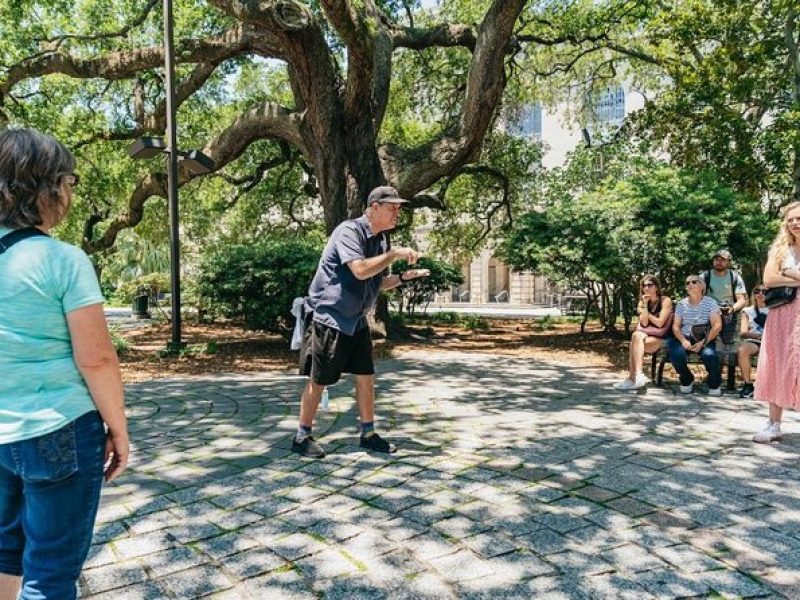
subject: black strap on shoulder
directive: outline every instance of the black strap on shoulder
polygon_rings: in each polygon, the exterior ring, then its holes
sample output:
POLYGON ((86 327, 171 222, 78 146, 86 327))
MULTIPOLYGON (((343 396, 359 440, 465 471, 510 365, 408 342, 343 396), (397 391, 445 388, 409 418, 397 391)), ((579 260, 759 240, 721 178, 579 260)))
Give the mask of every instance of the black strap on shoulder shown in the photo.
POLYGON ((25 228, 17 229, 0 238, 0 255, 16 243, 30 237, 39 236, 49 236, 39 229, 34 227, 29 227, 25 228))

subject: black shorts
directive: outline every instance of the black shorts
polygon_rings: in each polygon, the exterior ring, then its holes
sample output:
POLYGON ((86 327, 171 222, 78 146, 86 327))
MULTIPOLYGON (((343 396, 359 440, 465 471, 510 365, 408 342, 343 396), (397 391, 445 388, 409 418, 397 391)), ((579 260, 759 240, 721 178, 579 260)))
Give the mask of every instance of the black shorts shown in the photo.
POLYGON ((350 336, 324 324, 309 320, 304 329, 303 341, 300 352, 299 374, 310 376, 315 383, 322 385, 331 385, 338 381, 342 373, 349 373, 357 375, 371 375, 375 373, 372 355, 372 343, 369 327, 362 328, 350 336))

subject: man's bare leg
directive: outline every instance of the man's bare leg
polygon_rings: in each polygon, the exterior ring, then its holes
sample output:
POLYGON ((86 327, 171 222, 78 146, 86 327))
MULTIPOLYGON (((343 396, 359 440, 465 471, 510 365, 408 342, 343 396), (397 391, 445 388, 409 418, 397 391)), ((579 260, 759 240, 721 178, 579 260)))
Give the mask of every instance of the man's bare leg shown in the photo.
POLYGON ((19 591, 21 583, 21 577, 5 574, 0 574, 0 600, 15 600, 19 591))
POLYGON ((374 421, 375 417, 374 406, 375 394, 374 389, 375 375, 355 375, 356 391, 356 397, 358 405, 362 429, 360 443, 361 447, 378 452, 388 453, 392 453, 396 451, 396 447, 385 440, 375 433, 374 428, 374 421))
POLYGON ((301 395, 301 402, 299 424, 298 430, 293 439, 291 450, 303 456, 310 458, 323 458, 325 453, 321 446, 311 437, 312 426, 321 398, 325 386, 316 383, 309 379, 301 395))
POLYGON ((301 402, 299 422, 301 426, 312 427, 313 423, 321 398, 323 392, 326 386, 314 382, 310 377, 301 395, 301 402))
POLYGON ((356 397, 361 423, 371 423, 375 421, 374 406, 374 391, 375 375, 355 375, 356 397))

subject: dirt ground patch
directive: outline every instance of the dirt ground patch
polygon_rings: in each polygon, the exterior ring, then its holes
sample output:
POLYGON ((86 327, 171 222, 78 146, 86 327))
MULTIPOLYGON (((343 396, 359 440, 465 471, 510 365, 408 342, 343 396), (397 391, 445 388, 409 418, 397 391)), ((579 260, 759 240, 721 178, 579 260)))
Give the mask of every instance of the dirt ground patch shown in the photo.
MULTIPOLYGON (((386 358, 399 351, 416 350, 476 352, 562 362, 585 366, 624 369, 627 364, 627 336, 608 334, 590 326, 585 334, 581 334, 576 323, 555 323, 545 330, 535 321, 487 320, 488 329, 471 329, 458 325, 439 325, 411 327, 412 339, 400 342, 375 340, 376 356, 386 358)), ((124 381, 134 382, 164 377, 218 373, 240 373, 270 370, 289 372, 296 368, 297 353, 289 350, 288 340, 276 335, 246 331, 232 324, 199 324, 184 323, 183 336, 188 346, 181 356, 162 356, 161 352, 170 338, 170 325, 158 324, 122 334, 130 346, 120 356, 124 381)))

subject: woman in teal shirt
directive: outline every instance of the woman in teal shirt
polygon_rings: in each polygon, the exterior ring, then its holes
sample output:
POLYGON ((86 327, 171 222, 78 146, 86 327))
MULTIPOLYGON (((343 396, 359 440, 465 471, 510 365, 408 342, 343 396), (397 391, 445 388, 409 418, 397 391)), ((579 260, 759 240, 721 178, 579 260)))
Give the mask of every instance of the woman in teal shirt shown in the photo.
POLYGON ((71 600, 76 597, 76 582, 88 552, 103 479, 110 481, 119 475, 127 464, 129 449, 122 385, 118 361, 107 330, 98 281, 87 255, 79 249, 43 234, 62 221, 69 209, 74 187, 78 182, 72 155, 58 140, 30 129, 13 129, 0 133, 0 376, 0 600, 33 599, 71 600), (17 231, 31 235, 10 245, 8 234, 17 231))

